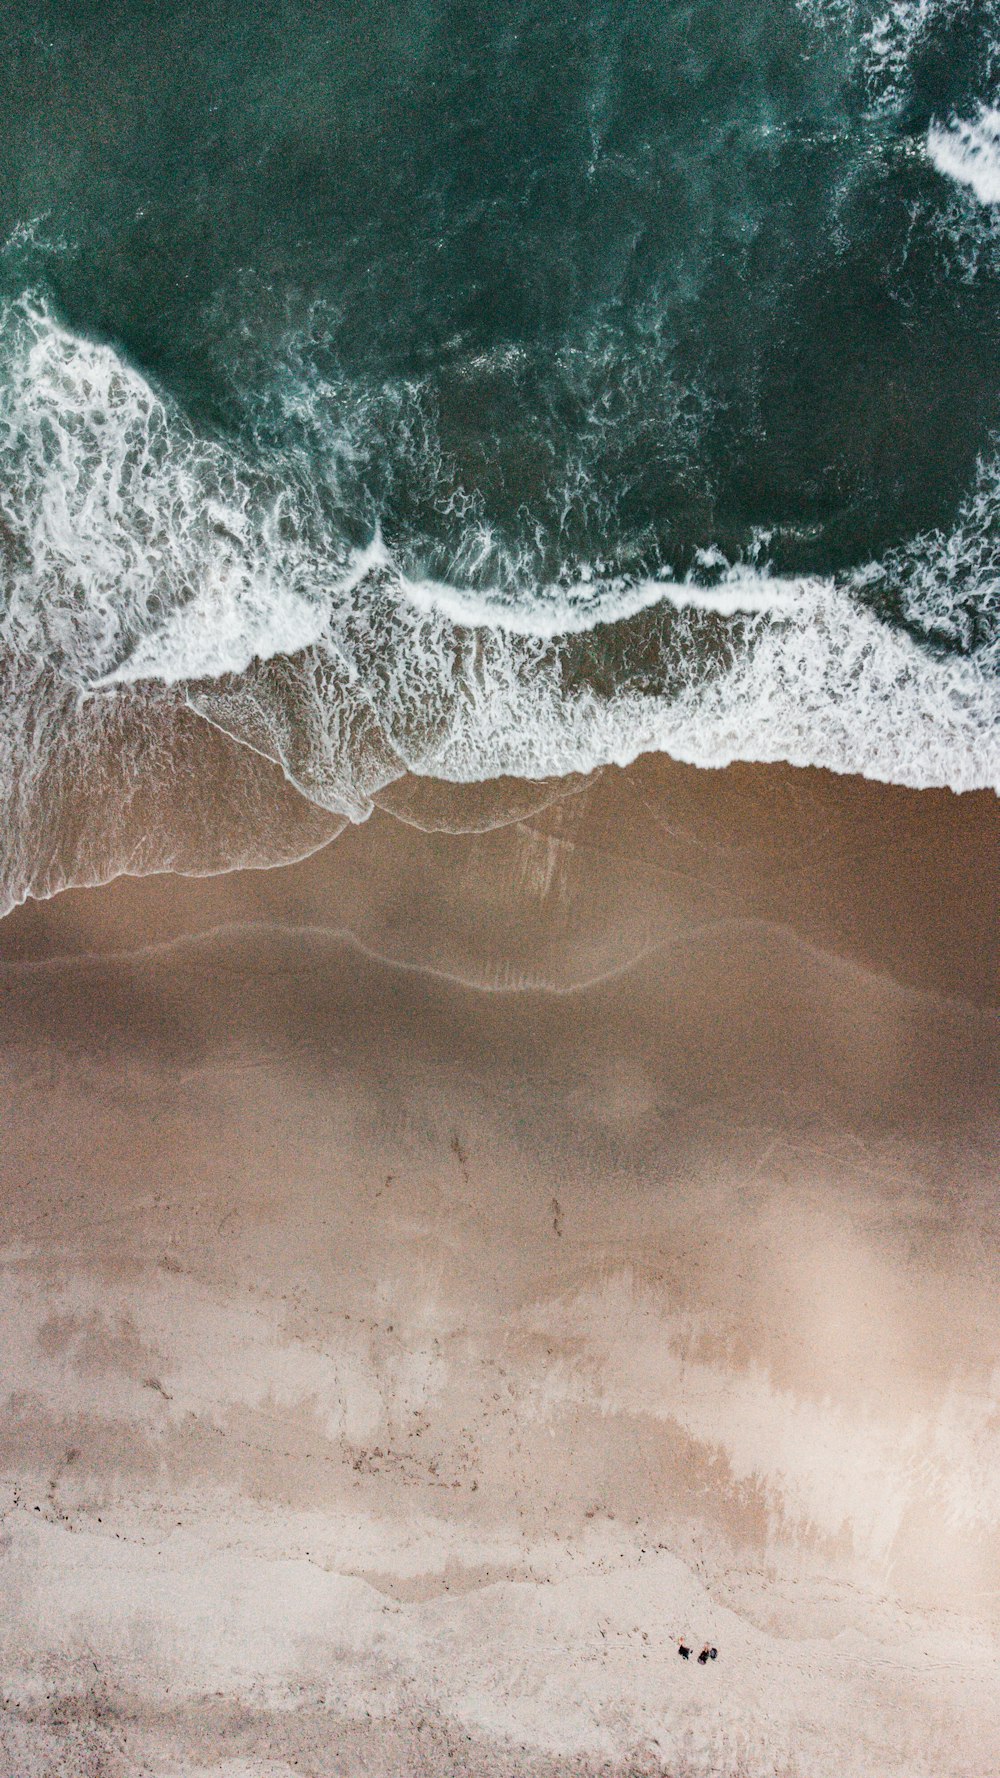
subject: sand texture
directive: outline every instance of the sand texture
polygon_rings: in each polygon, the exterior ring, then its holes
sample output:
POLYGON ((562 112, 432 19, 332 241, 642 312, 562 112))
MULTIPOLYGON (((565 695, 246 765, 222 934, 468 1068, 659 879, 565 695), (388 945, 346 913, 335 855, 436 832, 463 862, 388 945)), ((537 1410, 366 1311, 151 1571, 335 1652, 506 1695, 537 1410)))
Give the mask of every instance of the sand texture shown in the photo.
POLYGON ((0 925, 0 1770, 5 1778, 404 1778, 584 1778, 594 1773, 710 1778, 993 1778, 1000 1769, 1000 1365, 995 799, 902 791, 779 767, 706 774, 649 759, 583 783, 460 789, 403 781, 368 822, 286 869, 128 881, 24 905, 0 925), (679 1659, 681 1639, 718 1660, 679 1659))

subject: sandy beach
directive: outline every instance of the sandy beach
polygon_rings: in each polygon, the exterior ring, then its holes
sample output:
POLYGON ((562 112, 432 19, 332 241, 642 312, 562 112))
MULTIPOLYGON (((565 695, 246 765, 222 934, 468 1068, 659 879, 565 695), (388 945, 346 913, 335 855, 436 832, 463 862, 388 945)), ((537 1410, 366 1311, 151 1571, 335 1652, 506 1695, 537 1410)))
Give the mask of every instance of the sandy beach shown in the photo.
POLYGON ((997 1297, 996 799, 902 790, 779 766, 702 773, 658 758, 583 780, 463 788, 403 779, 372 817, 296 865, 199 879, 150 876, 25 904, 0 925, 2 1281, 0 1768, 12 1778, 180 1778, 630 1775, 725 1778, 991 1778, 1000 1768, 1000 1309, 997 1297))
POLYGON ((24 2, 7 10, 0 74, 0 1778, 1000 1778, 1000 0, 524 0, 502 7, 457 0, 24 2))

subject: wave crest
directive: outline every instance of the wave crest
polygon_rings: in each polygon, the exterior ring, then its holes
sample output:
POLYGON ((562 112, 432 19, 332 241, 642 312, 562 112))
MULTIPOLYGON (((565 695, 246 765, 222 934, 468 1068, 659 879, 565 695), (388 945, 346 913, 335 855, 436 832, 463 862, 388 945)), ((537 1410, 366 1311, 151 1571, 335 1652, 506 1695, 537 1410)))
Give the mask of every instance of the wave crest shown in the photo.
MULTIPOLYGON (((981 626, 1000 585, 1000 480, 986 469, 951 536, 919 539, 895 560, 864 567, 850 579, 775 579, 760 565, 729 565, 707 551, 688 582, 596 572, 583 563, 567 586, 524 586, 515 598, 421 578, 392 539, 359 543, 301 457, 249 453, 197 435, 181 413, 110 347, 72 334, 36 299, 24 298, 0 317, 0 541, 3 581, 0 633, 7 687, 0 729, 0 789, 4 798, 3 903, 119 868, 195 868, 251 859, 240 824, 250 807, 216 808, 213 842, 153 841, 152 782, 162 810, 178 722, 222 732, 272 763, 318 809, 357 820, 369 813, 376 791, 406 770, 465 782, 505 775, 542 779, 662 750, 698 766, 780 759, 917 786, 1000 787, 995 637, 981 626), (90 805, 106 784, 101 840, 75 852, 55 836, 88 774, 90 805), (883 623, 866 602, 879 581, 899 588, 901 626, 883 623), (129 841, 139 809, 145 839, 129 841)), ((183 752, 189 803, 213 794, 186 729, 183 752)))
POLYGON ((971 190, 980 203, 987 205, 1000 204, 1000 109, 981 106, 976 117, 969 121, 954 118, 947 128, 935 123, 929 129, 927 143, 928 156, 941 173, 971 190))

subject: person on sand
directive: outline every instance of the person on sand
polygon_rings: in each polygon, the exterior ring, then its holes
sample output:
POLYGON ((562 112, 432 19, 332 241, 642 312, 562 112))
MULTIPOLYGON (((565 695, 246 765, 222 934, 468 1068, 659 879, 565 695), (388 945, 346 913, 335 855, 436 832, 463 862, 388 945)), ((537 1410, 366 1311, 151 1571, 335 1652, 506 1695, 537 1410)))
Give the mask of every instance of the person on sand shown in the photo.
POLYGON ((689 1660, 691 1652, 691 1649, 681 1641, 678 1646, 678 1651, 682 1659, 689 1660))
POLYGON ((715 1647, 706 1644, 697 1657, 699 1664, 705 1664, 710 1660, 716 1660, 718 1651, 715 1647))

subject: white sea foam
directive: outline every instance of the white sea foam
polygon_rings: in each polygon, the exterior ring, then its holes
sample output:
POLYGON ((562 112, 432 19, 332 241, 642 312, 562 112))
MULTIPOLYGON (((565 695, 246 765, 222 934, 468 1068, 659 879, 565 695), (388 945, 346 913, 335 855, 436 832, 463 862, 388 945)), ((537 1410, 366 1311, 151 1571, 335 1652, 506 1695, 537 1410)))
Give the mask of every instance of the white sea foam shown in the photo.
POLYGON ((981 204, 988 205, 1000 204, 1000 109, 981 106, 977 115, 969 122, 954 117, 947 127, 934 122, 927 133, 927 153, 940 172, 972 191, 981 204))
POLYGON ((839 33, 867 91, 871 114, 878 118, 900 110, 912 90, 913 69, 920 53, 935 33, 942 33, 976 8, 986 30, 986 60, 988 68, 1000 59, 1000 39, 995 50, 988 35, 996 20, 1000 21, 997 0, 888 0, 888 4, 872 4, 870 0, 796 0, 797 7, 820 31, 839 33))
MULTIPOLYGON (((762 612, 747 622, 729 670, 718 674, 690 668, 672 695, 655 696, 626 681, 610 698, 584 688, 567 692, 557 647, 485 631, 447 729, 424 748, 407 747, 404 729, 390 705, 379 712, 409 768, 460 780, 503 773, 528 777, 589 769, 603 762, 627 763, 642 752, 658 750, 700 766, 722 766, 736 759, 786 760, 913 785, 949 784, 955 790, 1000 783, 1000 710, 994 685, 968 660, 935 661, 824 580, 797 582, 795 614, 779 621, 762 612)), ((698 641, 693 616, 678 641, 682 651, 698 641)))
POLYGON ((197 437, 180 414, 110 347, 79 337, 58 323, 43 305, 28 298, 0 312, 0 343, 6 375, 0 395, 0 518, 8 543, 0 639, 16 651, 41 652, 73 682, 90 688, 143 675, 167 679, 240 670, 256 655, 300 648, 319 634, 325 574, 350 568, 346 547, 325 564, 314 549, 293 493, 227 448, 197 437))
POLYGON ((911 69, 915 54, 932 32, 958 18, 968 5, 968 0, 890 0, 890 4, 875 15, 861 36, 866 81, 877 113, 895 109, 903 100, 909 87, 911 69))
POLYGON ((730 617, 743 613, 785 613, 793 610, 797 600, 796 582, 758 576, 741 565, 729 568, 722 584, 711 588, 700 586, 693 578, 682 583, 663 578, 647 578, 632 582, 596 578, 590 572, 568 585, 549 585, 537 592, 529 604, 512 604, 505 590, 475 591, 427 580, 402 577, 398 582, 401 597, 423 614, 436 613, 465 628, 493 628, 508 634, 552 639, 590 631, 596 626, 622 622, 658 605, 730 617))
POLYGON ((782 759, 917 786, 1000 787, 1000 718, 996 678, 968 623, 969 608, 986 613, 1000 586, 1000 477, 986 466, 953 534, 917 540, 907 558, 860 571, 853 587, 819 579, 778 580, 759 567, 702 564, 712 586, 649 577, 630 584, 583 567, 567 585, 488 595, 423 579, 378 536, 365 551, 350 546, 303 481, 202 437, 111 348, 76 336, 29 300, 5 311, 0 336, 6 379, 0 395, 0 665, 6 675, 0 725, 0 831, 7 837, 7 903, 41 881, 92 879, 137 848, 146 869, 173 857, 169 835, 129 842, 109 814, 58 863, 60 807, 106 790, 142 818, 143 783, 171 772, 170 722, 178 701, 280 764, 289 779, 324 809, 363 819, 375 791, 405 769, 470 782, 504 774, 543 778, 659 750, 699 765, 782 759), (936 656, 865 608, 865 594, 890 569, 900 583, 907 622, 957 652, 936 656), (588 684, 586 632, 619 622, 610 683, 588 684))

